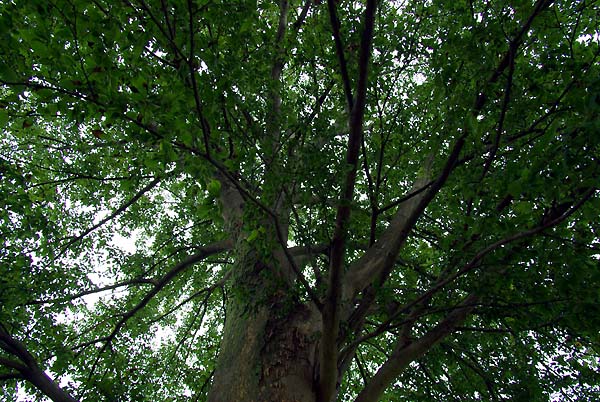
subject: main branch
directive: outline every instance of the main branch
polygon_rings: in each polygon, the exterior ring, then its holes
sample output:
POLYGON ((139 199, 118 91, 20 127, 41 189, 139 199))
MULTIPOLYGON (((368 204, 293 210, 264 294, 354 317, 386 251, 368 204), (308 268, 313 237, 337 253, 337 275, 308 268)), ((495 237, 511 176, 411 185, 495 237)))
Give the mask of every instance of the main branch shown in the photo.
POLYGON ((468 315, 473 309, 478 298, 476 294, 471 294, 458 306, 432 329, 415 342, 407 342, 401 339, 396 346, 391 356, 380 368, 374 376, 366 385, 355 400, 355 402, 374 402, 379 401, 382 394, 389 384, 413 361, 422 356, 432 347, 454 330, 458 325, 462 324, 468 315))
POLYGON ((334 396, 338 376, 337 363, 338 358, 337 341, 339 332, 340 314, 340 303, 342 291, 342 279, 345 244, 352 200, 354 193, 360 147, 362 140, 363 125, 368 77, 368 70, 373 34, 376 0, 368 0, 364 20, 364 30, 362 34, 359 61, 359 75, 356 101, 352 108, 350 118, 350 133, 347 146, 346 165, 348 169, 336 216, 336 225, 332 242, 327 293, 322 313, 323 325, 323 331, 320 349, 320 372, 318 392, 319 400, 325 402, 330 401, 334 396))

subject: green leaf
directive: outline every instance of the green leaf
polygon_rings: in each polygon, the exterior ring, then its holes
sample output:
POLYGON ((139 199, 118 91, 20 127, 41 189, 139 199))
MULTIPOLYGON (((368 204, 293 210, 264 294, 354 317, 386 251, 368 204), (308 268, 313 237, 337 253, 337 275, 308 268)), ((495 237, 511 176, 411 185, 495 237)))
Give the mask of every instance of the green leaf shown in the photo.
POLYGON ((522 192, 523 186, 522 188, 522 183, 518 180, 513 180, 515 181, 511 181, 508 185, 508 194, 509 194, 516 198, 519 197, 522 192))
POLYGON ((221 182, 215 179, 213 179, 208 183, 207 188, 208 192, 211 197, 215 197, 215 198, 219 196, 221 188, 221 182))
POLYGON ((0 129, 5 127, 9 120, 9 116, 7 111, 3 109, 0 109, 0 129))
POLYGON ((2 400, 39 399, 48 396, 25 376, 15 381, 11 362, 30 358, 64 390, 81 401, 278 400, 318 400, 316 389, 333 389, 338 400, 408 401, 507 400, 539 402, 551 399, 598 400, 600 273, 598 269, 600 125, 598 43, 598 5, 592 1, 531 2, 442 0, 435 1, 335 2, 346 72, 342 73, 325 1, 296 2, 138 1, 0 1, 0 339, 27 351, 4 347, 0 354, 2 400), (379 367, 391 368, 377 395, 367 386, 379 367), (546 227, 566 206, 578 209, 555 226, 546 227), (339 353, 314 354, 328 340, 339 353), (373 38, 364 26, 374 3, 373 38), (349 84, 355 102, 349 107, 344 87, 349 84), (349 135, 361 130, 363 136, 349 147, 349 135), (356 352, 338 369, 348 347, 356 352), (314 373, 322 370, 320 379, 330 384, 313 384, 314 373), (361 43, 370 43, 371 53, 361 55, 361 43), (426 170, 432 182, 416 183, 426 170), (416 357, 410 345, 425 345, 416 357), (421 342, 433 333, 437 342, 421 342))
POLYGON ((246 239, 246 241, 250 243, 254 241, 258 238, 259 234, 259 232, 256 228, 255 230, 252 230, 246 239))
POLYGON ((18 80, 18 76, 16 73, 15 69, 7 63, 1 60, 0 61, 0 80, 7 82, 17 82, 18 80))

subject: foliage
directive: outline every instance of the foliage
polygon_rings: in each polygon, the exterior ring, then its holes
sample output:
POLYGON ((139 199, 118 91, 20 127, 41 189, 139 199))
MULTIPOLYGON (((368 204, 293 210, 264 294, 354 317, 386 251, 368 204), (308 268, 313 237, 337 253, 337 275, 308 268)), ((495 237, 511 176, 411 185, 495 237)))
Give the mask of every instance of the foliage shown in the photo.
POLYGON ((282 233, 289 250, 315 248, 294 283, 294 293, 307 304, 314 297, 327 303, 330 242, 339 228, 345 229, 343 270, 348 272, 416 196, 410 191, 431 194, 384 281, 376 284, 374 300, 362 327, 353 333, 340 324, 344 350, 355 341, 357 348, 339 390, 339 400, 352 400, 390 357, 391 346, 404 336, 408 321, 411 339, 422 337, 470 295, 478 295, 469 317, 394 380, 381 400, 575 400, 591 401, 600 390, 600 234, 598 189, 600 173, 600 83, 598 2, 594 1, 382 1, 377 3, 356 177, 351 201, 342 197, 352 165, 345 159, 352 123, 346 83, 353 91, 361 76, 360 56, 365 7, 361 2, 335 1, 340 24, 337 36, 325 1, 290 1, 284 36, 278 34, 282 5, 265 1, 103 1, 58 0, 35 2, 13 0, 0 4, 0 185, 2 208, 0 215, 0 379, 5 399, 15 398, 17 388, 43 399, 42 393, 22 373, 24 361, 6 339, 19 340, 58 384, 81 400, 205 400, 216 364, 228 298, 238 294, 251 298, 261 290, 233 287, 241 243, 267 256, 282 233), (227 191, 237 191, 245 201, 240 222, 226 199, 227 191), (342 71, 332 32, 342 41, 347 76, 342 71), (346 205, 351 213, 345 227, 336 222, 336 213, 346 205))

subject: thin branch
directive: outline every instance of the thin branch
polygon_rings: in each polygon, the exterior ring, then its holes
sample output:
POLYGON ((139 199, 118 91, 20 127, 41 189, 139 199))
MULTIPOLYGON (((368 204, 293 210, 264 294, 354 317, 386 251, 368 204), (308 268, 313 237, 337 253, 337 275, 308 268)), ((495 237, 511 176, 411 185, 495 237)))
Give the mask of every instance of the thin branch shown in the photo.
MULTIPOLYGON (((360 345, 386 332, 392 333, 394 329, 401 329, 405 338, 409 336, 408 332, 416 320, 425 317, 441 313, 447 313, 453 311, 455 307, 449 307, 437 308, 424 311, 415 309, 408 317, 398 322, 396 321, 403 312, 407 311, 399 306, 390 314, 388 319, 375 327, 372 331, 367 333, 356 339, 343 348, 340 354, 344 359, 348 359, 349 356, 352 356, 360 345)), ((474 303, 471 307, 476 308, 482 305, 479 303, 474 303)))
POLYGON ((170 13, 169 13, 166 2, 165 0, 161 0, 161 9, 162 9, 169 35, 169 39, 174 42, 176 32, 175 27, 175 26, 171 24, 169 16, 170 13))
MULTIPOLYGON (((460 362, 480 377, 484 383, 487 389, 490 396, 490 401, 497 401, 498 399, 495 393, 494 388, 494 382, 490 377, 479 364, 476 360, 467 361, 461 354, 456 351, 449 345, 443 342, 440 346, 453 356, 460 362)), ((463 372, 467 381, 471 379, 467 376, 467 372, 463 372)))
POLYGON ((195 399, 195 401, 198 401, 203 394, 207 386, 214 375, 215 371, 215 369, 213 369, 209 374, 203 383, 195 399))
MULTIPOLYGON (((269 99, 270 105, 267 115, 265 137, 266 143, 264 148, 268 150, 265 154, 266 158, 265 175, 269 177, 269 173, 277 169, 277 155, 281 149, 282 145, 281 110, 282 103, 281 86, 281 79, 283 70, 286 63, 286 58, 285 39, 288 28, 288 19, 289 4, 288 0, 282 0, 278 1, 279 13, 277 28, 275 35, 273 47, 273 62, 270 73, 270 80, 269 99)), ((277 206, 278 202, 275 201, 274 210, 278 210, 277 206)), ((283 200, 283 198, 275 197, 277 199, 283 200)), ((279 196, 281 196, 283 192, 279 192, 279 196)))
MULTIPOLYGON (((523 38, 529 31, 533 22, 537 16, 552 4, 555 0, 538 0, 533 11, 526 22, 512 40, 512 42, 516 48, 522 42, 523 38)), ((511 53, 513 49, 509 49, 504 55, 498 66, 491 75, 487 82, 488 84, 492 84, 498 81, 498 80, 506 68, 509 67, 510 60, 513 56, 511 53)), ((485 92, 482 90, 477 96, 474 108, 475 114, 482 110, 487 98, 485 92)))
POLYGON ((430 297, 444 288, 445 286, 474 269, 478 267, 483 258, 492 252, 508 244, 533 236, 559 224, 564 221, 575 212, 586 202, 593 196, 597 189, 593 188, 586 192, 578 202, 563 214, 531 229, 519 232, 501 239, 481 250, 467 263, 461 269, 445 278, 441 279, 433 286, 428 290, 412 301, 401 307, 398 311, 406 311, 413 306, 430 297))
MULTIPOLYGON (((163 370, 163 375, 167 367, 173 360, 176 356, 178 351, 187 341, 191 345, 193 344, 198 332, 202 325, 208 307, 207 302, 211 294, 209 293, 205 295, 205 296, 198 309, 193 312, 193 317, 192 321, 185 329, 182 336, 175 346, 170 356, 166 361, 163 370), (196 328, 191 336, 189 336, 192 329, 197 321, 199 324, 196 328)), ((184 354, 182 361, 186 361, 192 348, 188 348, 188 349, 184 354)))
MULTIPOLYGON (((169 32, 165 30, 163 26, 158 19, 152 12, 147 4, 143 0, 139 0, 142 8, 144 10, 161 33, 167 40, 174 53, 182 59, 186 58, 182 51, 177 45, 171 36, 169 32)), ((124 0, 125 4, 134 10, 139 15, 143 17, 142 13, 128 0, 124 0)))
POLYGON ((505 328, 491 328, 469 327, 464 327, 460 326, 455 329, 458 332, 470 332, 491 333, 513 333, 513 331, 505 328))
POLYGON ((201 127, 206 155, 210 158, 211 153, 210 134, 210 128, 208 122, 204 116, 202 103, 200 97, 196 75, 195 49, 194 30, 193 4, 192 0, 187 1, 189 15, 190 47, 190 53, 186 63, 188 64, 190 77, 196 110, 201 127))
POLYGON ((69 96, 73 98, 82 100, 98 105, 102 106, 103 105, 92 97, 81 92, 73 91, 52 85, 50 82, 48 85, 34 82, 30 81, 24 82, 15 82, 7 81, 0 79, 0 84, 8 86, 16 87, 21 86, 21 87, 30 88, 34 90, 47 89, 58 92, 58 93, 69 96))
POLYGON ((156 285, 156 280, 152 279, 142 278, 138 278, 129 280, 93 289, 82 291, 72 295, 69 295, 54 299, 33 300, 22 304, 25 305, 35 305, 48 304, 69 302, 74 300, 88 295, 95 294, 107 291, 116 289, 122 287, 134 285, 156 285))
POLYGON ((480 182, 486 176, 496 156, 499 147, 500 141, 504 127, 504 123, 509 104, 515 66, 515 60, 517 49, 517 44, 511 41, 508 52, 509 62, 509 67, 508 76, 504 92, 504 96, 502 102, 501 110, 495 137, 494 142, 489 155, 484 164, 480 179, 480 182))
POLYGON ((310 114, 307 118, 303 119, 303 122, 296 127, 293 132, 291 136, 297 135, 300 130, 306 127, 309 127, 313 120, 319 112, 322 106, 329 95, 334 85, 333 81, 326 85, 324 90, 322 94, 317 98, 315 93, 316 100, 315 101, 315 105, 312 110, 310 114))
POLYGON ((79 180, 90 180, 103 182, 118 181, 122 181, 140 178, 145 179, 151 178, 153 176, 143 176, 139 177, 131 176, 105 177, 99 177, 85 174, 81 174, 73 172, 64 172, 72 175, 72 176, 60 179, 57 179, 44 182, 39 182, 25 187, 25 190, 48 185, 54 185, 67 183, 72 182, 79 180))
POLYGON ((387 211, 396 207, 406 201, 418 195, 422 192, 430 188, 430 186, 434 183, 433 179, 424 185, 417 189, 412 189, 405 195, 398 199, 383 207, 378 210, 379 213, 383 213, 387 211))
POLYGON ((366 385, 369 377, 362 363, 359 355, 357 353, 354 357, 355 360, 363 381, 363 384, 366 385))
POLYGON ((107 349, 122 328, 135 314, 141 310, 162 290, 174 279, 182 272, 201 261, 207 257, 230 249, 233 245, 231 240, 227 239, 206 246, 199 252, 186 258, 177 264, 159 279, 154 286, 144 297, 138 304, 124 314, 109 335, 103 338, 104 344, 100 349, 97 357, 90 371, 89 377, 91 378, 101 356, 107 349))
POLYGON ((352 111, 354 108, 354 99, 352 94, 351 83, 348 73, 346 60, 344 53, 344 46, 341 39, 340 30, 340 23, 337 14, 336 0, 327 0, 330 19, 330 23, 331 23, 336 51, 339 63, 340 69, 346 101, 348 106, 348 110, 352 111))
POLYGON ((68 250, 70 246, 82 240, 82 239, 93 231, 97 229, 127 210, 128 208, 136 202, 145 194, 152 189, 157 186, 162 179, 162 177, 157 177, 148 184, 137 193, 129 200, 112 213, 93 226, 87 229, 72 239, 65 245, 57 256, 58 257, 64 254, 68 250))
POLYGON ((149 321, 149 325, 155 323, 163 319, 194 299, 202 295, 202 294, 206 294, 205 301, 212 293, 216 289, 221 287, 225 285, 234 270, 228 270, 225 274, 220 280, 216 282, 212 285, 195 292, 179 303, 165 312, 149 321))

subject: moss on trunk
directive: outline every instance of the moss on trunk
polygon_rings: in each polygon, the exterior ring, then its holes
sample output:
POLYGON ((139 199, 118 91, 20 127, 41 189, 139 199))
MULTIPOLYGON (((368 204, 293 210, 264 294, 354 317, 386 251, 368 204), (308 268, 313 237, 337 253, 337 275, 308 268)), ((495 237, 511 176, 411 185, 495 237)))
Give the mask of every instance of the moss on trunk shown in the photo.
POLYGON ((320 321, 316 311, 295 299, 292 292, 283 291, 274 269, 256 258, 254 251, 246 251, 242 264, 237 266, 232 285, 236 292, 232 294, 229 301, 220 352, 208 400, 212 402, 264 402, 269 401, 312 402, 316 400, 314 385, 315 354, 317 335, 320 330, 320 321))

